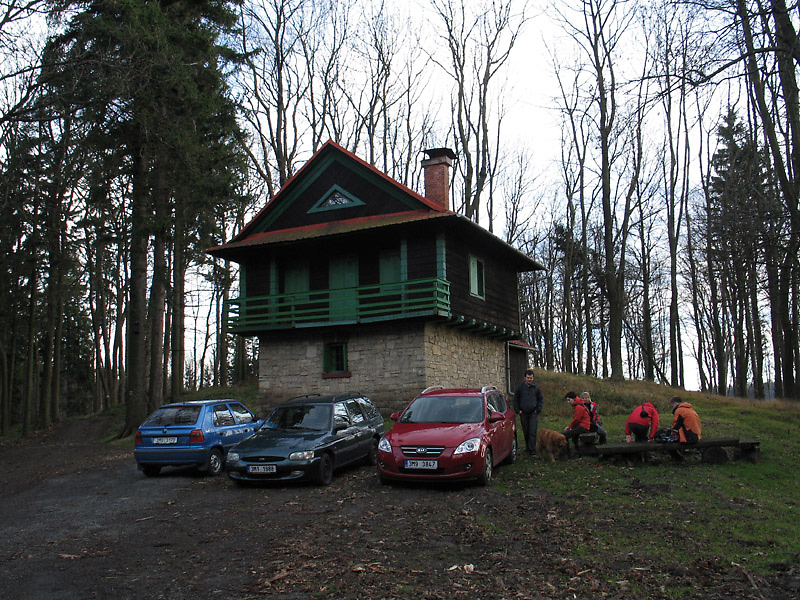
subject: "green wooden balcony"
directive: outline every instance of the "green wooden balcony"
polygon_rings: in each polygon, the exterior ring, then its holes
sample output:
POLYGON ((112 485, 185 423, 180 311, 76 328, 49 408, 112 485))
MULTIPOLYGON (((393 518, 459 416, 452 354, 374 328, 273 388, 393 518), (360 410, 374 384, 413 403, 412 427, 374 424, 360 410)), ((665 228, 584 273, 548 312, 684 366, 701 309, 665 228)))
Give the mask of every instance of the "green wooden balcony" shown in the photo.
POLYGON ((270 330, 375 322, 429 316, 450 317, 450 284, 446 280, 435 278, 385 284, 250 297, 242 297, 227 301, 225 305, 226 327, 228 331, 245 335, 270 330))

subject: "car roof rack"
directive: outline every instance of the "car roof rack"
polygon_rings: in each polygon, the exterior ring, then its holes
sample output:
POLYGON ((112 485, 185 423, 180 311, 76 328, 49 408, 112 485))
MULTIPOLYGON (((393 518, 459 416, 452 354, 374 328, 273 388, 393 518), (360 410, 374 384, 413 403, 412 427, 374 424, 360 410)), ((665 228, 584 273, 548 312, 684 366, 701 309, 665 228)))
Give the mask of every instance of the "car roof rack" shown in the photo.
POLYGON ((433 385, 435 386, 430 386, 424 389, 421 393, 424 394, 434 390, 440 390, 445 389, 444 386, 440 385, 433 385))
POLYGON ((299 395, 288 399, 284 402, 287 402, 300 399, 314 397, 318 397, 321 395, 318 393, 312 393, 314 394, 309 394, 299 395))

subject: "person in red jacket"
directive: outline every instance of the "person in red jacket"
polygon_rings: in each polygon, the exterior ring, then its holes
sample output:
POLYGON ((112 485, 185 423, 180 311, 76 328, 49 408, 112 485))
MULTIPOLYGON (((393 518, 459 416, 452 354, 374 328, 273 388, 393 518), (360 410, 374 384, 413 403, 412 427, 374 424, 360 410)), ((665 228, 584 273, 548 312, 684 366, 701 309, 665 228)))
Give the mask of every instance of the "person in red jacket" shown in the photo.
POLYGON ((590 432, 591 420, 589 412, 581 398, 577 397, 576 393, 571 391, 566 394, 565 398, 570 405, 573 406, 574 412, 573 420, 562 433, 567 438, 567 442, 572 439, 577 452, 579 435, 590 432))
POLYGON ((636 406, 626 421, 625 426, 626 442, 631 442, 634 435, 636 442, 652 441, 654 438, 659 426, 659 414, 654 405, 650 402, 645 402, 640 405, 636 406))
POLYGON ((683 443, 692 443, 700 441, 702 428, 699 416, 690 403, 682 401, 680 397, 675 396, 670 399, 673 415, 673 420, 672 429, 678 432, 679 436, 679 441, 683 443))

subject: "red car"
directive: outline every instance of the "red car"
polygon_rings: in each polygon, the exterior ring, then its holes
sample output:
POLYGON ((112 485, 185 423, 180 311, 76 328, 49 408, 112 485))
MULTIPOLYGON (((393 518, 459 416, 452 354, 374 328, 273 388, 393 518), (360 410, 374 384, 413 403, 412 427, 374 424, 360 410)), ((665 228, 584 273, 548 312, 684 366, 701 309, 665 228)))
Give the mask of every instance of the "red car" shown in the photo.
POLYGON ((407 405, 401 413, 393 413, 390 418, 396 423, 381 439, 378 446, 378 472, 381 482, 385 484, 392 480, 449 480, 476 479, 480 485, 488 485, 491 480, 494 467, 502 462, 513 463, 517 456, 516 421, 514 410, 501 391, 493 386, 486 386, 481 389, 444 389, 440 385, 426 389, 407 405))

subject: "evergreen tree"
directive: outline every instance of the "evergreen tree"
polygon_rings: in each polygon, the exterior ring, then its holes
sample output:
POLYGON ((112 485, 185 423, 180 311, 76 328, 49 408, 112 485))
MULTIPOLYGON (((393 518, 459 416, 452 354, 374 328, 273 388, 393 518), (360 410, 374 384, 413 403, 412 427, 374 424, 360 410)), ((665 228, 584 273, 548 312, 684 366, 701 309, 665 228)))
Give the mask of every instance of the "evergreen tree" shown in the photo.
MULTIPOLYGON (((127 351, 126 426, 123 435, 130 433, 141 423, 151 405, 160 402, 165 301, 169 282, 167 252, 172 249, 177 279, 184 277, 187 255, 203 226, 202 219, 214 217, 213 204, 227 199, 235 179, 236 162, 233 147, 236 130, 235 112, 221 70, 225 60, 234 56, 217 41, 236 21, 230 2, 214 1, 187 2, 134 0, 110 0, 60 3, 59 8, 77 12, 62 35, 52 41, 48 51, 53 58, 43 73, 43 80, 57 85, 78 109, 77 116, 91 132, 85 141, 93 155, 116 154, 120 177, 104 183, 110 186, 125 185, 129 216, 129 266, 126 345, 127 351), (148 283, 148 261, 152 262, 152 280, 148 283)), ((181 305, 184 299, 175 297, 171 303, 181 305)), ((174 372, 173 377, 182 378, 183 372, 174 372)), ((182 327, 173 335, 182 335, 182 327)))

